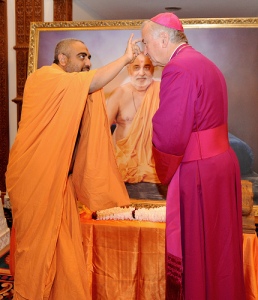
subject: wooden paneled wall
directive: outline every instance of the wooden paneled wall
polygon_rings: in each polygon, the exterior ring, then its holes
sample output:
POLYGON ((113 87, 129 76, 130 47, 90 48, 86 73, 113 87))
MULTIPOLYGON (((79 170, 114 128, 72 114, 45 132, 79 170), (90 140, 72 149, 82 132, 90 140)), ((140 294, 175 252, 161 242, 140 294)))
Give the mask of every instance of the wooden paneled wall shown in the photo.
POLYGON ((54 21, 72 21, 72 0, 54 0, 54 21))
POLYGON ((8 47, 7 24, 7 0, 0 0, 0 29, 1 27, 0 34, 0 190, 5 192, 5 173, 8 160, 9 146, 9 124, 8 87, 8 47))

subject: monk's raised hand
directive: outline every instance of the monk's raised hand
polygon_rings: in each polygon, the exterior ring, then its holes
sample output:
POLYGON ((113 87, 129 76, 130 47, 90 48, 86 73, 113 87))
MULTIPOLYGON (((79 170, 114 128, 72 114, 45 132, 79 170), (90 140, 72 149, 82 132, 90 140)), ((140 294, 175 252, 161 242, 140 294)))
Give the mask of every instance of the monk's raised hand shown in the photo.
POLYGON ((125 54, 126 55, 127 55, 129 60, 128 63, 129 63, 133 62, 136 57, 138 56, 141 51, 140 47, 137 44, 137 43, 142 41, 142 39, 137 39, 133 40, 134 33, 133 35, 132 33, 129 39, 127 44, 127 48, 125 54))

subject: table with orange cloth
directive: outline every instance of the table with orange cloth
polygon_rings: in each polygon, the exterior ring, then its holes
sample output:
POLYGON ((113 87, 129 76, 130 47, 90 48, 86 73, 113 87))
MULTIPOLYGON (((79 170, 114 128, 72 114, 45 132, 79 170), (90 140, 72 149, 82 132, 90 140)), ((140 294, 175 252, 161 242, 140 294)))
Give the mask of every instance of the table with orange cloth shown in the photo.
MULTIPOLYGON (((139 221, 91 220, 86 220, 81 218, 84 248, 87 264, 87 275, 89 284, 92 294, 92 300, 165 300, 165 223, 159 223, 139 221)), ((255 233, 253 234, 243 234, 244 264, 245 281, 247 300, 258 300, 258 239, 255 233)))

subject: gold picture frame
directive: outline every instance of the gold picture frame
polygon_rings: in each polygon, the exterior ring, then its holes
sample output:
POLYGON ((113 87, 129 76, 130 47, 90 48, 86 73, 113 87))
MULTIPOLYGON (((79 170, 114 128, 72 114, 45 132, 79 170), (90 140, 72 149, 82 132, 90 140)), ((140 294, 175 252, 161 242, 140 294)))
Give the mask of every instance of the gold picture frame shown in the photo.
MULTIPOLYGON (((217 18, 181 19, 190 44, 217 64, 224 74, 228 85, 229 105, 229 131, 249 145, 253 151, 254 155, 254 163, 253 168, 258 174, 258 142, 257 133, 258 91, 258 17, 253 18, 217 18)), ((140 29, 144 20, 95 20, 93 21, 73 21, 51 22, 32 22, 30 26, 30 36, 28 66, 28 76, 38 68, 43 65, 52 63, 54 54, 54 48, 57 42, 62 38, 71 37, 82 39, 88 47, 92 55, 92 68, 97 68, 113 60, 122 55, 126 47, 127 40, 132 32, 136 38, 140 37, 140 29)), ((116 86, 125 81, 127 76, 122 72, 111 84, 107 86, 105 91, 107 94, 116 86)), ((254 213, 258 218, 258 203, 254 203, 254 213)), ((162 70, 158 68, 155 76, 159 78, 162 70)))

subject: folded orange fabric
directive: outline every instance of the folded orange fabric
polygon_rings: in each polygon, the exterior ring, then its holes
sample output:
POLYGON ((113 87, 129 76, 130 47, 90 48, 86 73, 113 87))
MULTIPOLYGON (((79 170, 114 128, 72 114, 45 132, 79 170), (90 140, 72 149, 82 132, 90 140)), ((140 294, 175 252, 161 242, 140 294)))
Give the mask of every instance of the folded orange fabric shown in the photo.
MULTIPOLYGON (((96 71, 73 73, 67 73, 54 64, 50 66, 43 67, 28 77, 25 87, 21 120, 16 138, 10 154, 6 177, 6 182, 12 205, 13 223, 15 234, 12 239, 15 249, 14 257, 15 267, 15 282, 14 295, 15 299, 41 299, 68 300, 89 299, 90 295, 85 274, 86 267, 83 250, 81 230, 77 205, 77 196, 69 172, 75 145, 88 94, 90 83, 96 71)), ((108 147, 103 147, 101 151, 108 151, 108 147)), ((92 156, 91 161, 97 156, 92 156)), ((92 191, 96 190, 91 186, 92 191)))
POLYGON ((80 134, 80 139, 75 160, 72 177, 73 182, 79 201, 84 204, 92 211, 130 204, 129 197, 120 173, 118 169, 111 137, 110 128, 106 111, 105 100, 103 90, 89 96, 82 120, 80 134))
POLYGON ((253 234, 243 234, 243 257, 244 277, 245 281, 246 299, 249 300, 257 300, 258 298, 258 238, 256 234, 255 233, 253 234))
POLYGON ((152 119, 159 106, 159 101, 160 81, 153 81, 146 92, 142 103, 134 118, 127 136, 116 143, 115 148, 118 165, 124 181, 130 183, 145 182, 160 183, 159 179, 156 173, 154 159, 152 155, 152 119))

